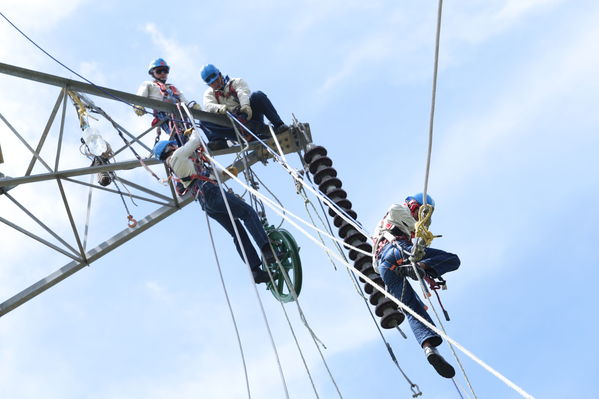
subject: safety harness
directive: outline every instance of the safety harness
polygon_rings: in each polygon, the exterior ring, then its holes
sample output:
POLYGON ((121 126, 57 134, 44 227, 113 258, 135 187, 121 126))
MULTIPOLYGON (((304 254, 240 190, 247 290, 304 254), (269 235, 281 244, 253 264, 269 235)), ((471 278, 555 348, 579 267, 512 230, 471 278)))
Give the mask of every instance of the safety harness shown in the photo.
POLYGON ((181 196, 185 195, 190 190, 195 198, 203 202, 203 194, 202 189, 206 183, 217 184, 216 180, 209 178, 213 169, 209 166, 209 161, 204 153, 204 149, 201 147, 197 149, 195 154, 189 158, 193 162, 196 173, 191 175, 179 178, 174 173, 169 163, 167 163, 170 174, 169 178, 178 183, 187 182, 191 182, 185 187, 177 187, 177 193, 181 196))
MULTIPOLYGON (((402 255, 407 253, 396 241, 410 241, 415 238, 422 240, 427 247, 435 236, 428 229, 432 208, 425 208, 424 206, 420 208, 419 219, 415 224, 415 231, 411 231, 409 237, 407 233, 396 224, 402 224, 407 227, 405 221, 401 220, 395 220, 393 224, 389 217, 393 215, 393 208, 388 211, 381 221, 376 236, 373 237, 373 266, 378 273, 378 262, 380 253, 385 246, 389 244, 395 245, 402 255)), ((435 294, 447 321, 450 321, 449 315, 442 303, 437 290, 441 289, 444 290, 448 288, 446 282, 442 277, 438 276, 434 277, 425 272, 422 278, 427 283, 429 287, 435 294)), ((410 263, 409 257, 403 257, 397 261, 388 269, 397 273, 400 267, 407 267, 406 265, 410 263)), ((406 212, 413 213, 411 207, 406 207, 406 212)), ((416 243, 413 247, 415 249, 416 243)))
POLYGON ((153 84, 158 87, 163 97, 162 100, 166 102, 172 103, 176 103, 180 101, 181 92, 173 85, 164 83, 158 80, 153 80, 153 84))
POLYGON ((223 90, 219 89, 218 90, 214 90, 214 94, 216 99, 219 104, 221 104, 220 99, 224 97, 225 98, 227 98, 233 96, 237 101, 239 104, 239 99, 237 93, 232 84, 232 82, 227 89, 227 85, 230 83, 230 79, 227 75, 224 79, 224 86, 223 90))

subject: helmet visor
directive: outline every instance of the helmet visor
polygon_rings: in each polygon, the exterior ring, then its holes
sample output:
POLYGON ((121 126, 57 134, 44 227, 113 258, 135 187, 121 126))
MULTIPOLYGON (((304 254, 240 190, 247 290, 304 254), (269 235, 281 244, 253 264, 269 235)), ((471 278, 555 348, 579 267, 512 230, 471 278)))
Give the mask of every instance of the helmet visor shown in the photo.
POLYGON ((208 84, 212 84, 213 82, 217 80, 218 76, 218 73, 212 73, 205 78, 205 82, 208 84))

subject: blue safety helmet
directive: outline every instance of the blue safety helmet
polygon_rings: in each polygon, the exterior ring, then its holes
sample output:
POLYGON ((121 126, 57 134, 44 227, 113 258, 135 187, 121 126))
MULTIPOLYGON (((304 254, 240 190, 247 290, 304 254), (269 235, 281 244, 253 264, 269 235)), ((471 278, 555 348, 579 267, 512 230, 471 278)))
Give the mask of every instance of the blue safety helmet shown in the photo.
POLYGON ((162 58, 158 58, 150 63, 148 68, 148 72, 151 76, 153 71, 153 70, 158 67, 166 67, 170 72, 170 68, 166 61, 162 58))
MULTIPOLYGON (((405 200, 407 202, 414 200, 420 204, 421 205, 423 205, 424 201, 424 197, 423 193, 418 193, 412 196, 408 196, 405 200)), ((434 208, 435 206, 435 202, 431 196, 427 194, 426 199, 426 203, 434 208)))
POLYGON ((217 68, 212 64, 207 64, 202 67, 201 74, 202 79, 209 85, 218 79, 220 72, 218 68, 217 68))
POLYGON ((164 152, 167 146, 172 145, 177 145, 177 142, 174 140, 169 141, 165 140, 158 142, 154 147, 152 151, 153 156, 159 160, 163 160, 163 158, 164 152))

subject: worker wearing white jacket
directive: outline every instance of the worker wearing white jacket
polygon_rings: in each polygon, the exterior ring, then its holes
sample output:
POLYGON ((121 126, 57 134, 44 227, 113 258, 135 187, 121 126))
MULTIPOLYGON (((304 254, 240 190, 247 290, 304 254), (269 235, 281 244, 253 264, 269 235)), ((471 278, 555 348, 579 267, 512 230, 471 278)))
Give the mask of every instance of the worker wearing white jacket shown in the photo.
POLYGON ((201 140, 194 129, 185 145, 179 146, 176 141, 161 141, 156 144, 153 150, 153 155, 166 164, 183 184, 194 196, 209 216, 223 226, 232 237, 239 255, 244 259, 243 252, 245 252, 255 283, 262 283, 270 281, 268 273, 260 268, 262 262, 249 237, 248 231, 260 249, 267 263, 273 263, 276 259, 261 221, 255 210, 242 199, 231 192, 223 192, 215 179, 214 173, 210 165, 202 159, 202 153, 197 151, 201 146, 201 140), (234 227, 228 212, 225 200, 228 204, 235 223, 234 227), (235 232, 235 226, 240 239, 240 243, 235 232))
MULTIPOLYGON (((262 91, 251 92, 247 83, 242 78, 230 78, 222 75, 218 68, 209 63, 202 68, 201 75, 204 82, 210 86, 204 93, 203 101, 205 110, 209 112, 223 114, 229 112, 240 117, 243 122, 247 122, 247 127, 260 137, 263 132, 264 116, 274 125, 275 133, 279 134, 287 130, 288 126, 284 124, 270 100, 262 91)), ((237 140, 234 129, 204 122, 204 126, 211 131, 206 133, 209 140, 208 147, 213 150, 227 148, 226 140, 237 140)))
MULTIPOLYGON (((430 323, 434 324, 421 300, 408 282, 407 277, 414 280, 425 277, 436 278, 444 274, 458 269, 461 261, 457 255, 438 249, 428 247, 424 249, 423 257, 414 267, 409 263, 408 254, 413 253, 414 247, 412 241, 415 231, 415 224, 419 217, 419 211, 421 206, 426 203, 434 208, 435 203, 431 196, 427 194, 425 199, 423 192, 407 197, 404 204, 393 204, 374 231, 373 264, 376 272, 380 274, 389 292, 419 315, 430 323)), ((440 375, 446 378, 453 378, 455 374, 453 366, 446 361, 436 348, 442 343, 442 338, 435 332, 410 314, 406 312, 406 317, 419 344, 423 348, 428 361, 440 375)))
MULTIPOLYGON (((158 58, 150 63, 147 73, 155 79, 152 81, 144 81, 140 86, 136 94, 140 96, 156 100, 172 103, 180 103, 188 104, 187 100, 181 92, 173 85, 166 82, 170 71, 170 67, 164 59, 158 58)), ((154 119, 152 122, 152 126, 160 123, 163 130, 173 138, 180 139, 173 134, 174 126, 169 121, 169 115, 162 111, 153 110, 154 119)), ((135 113, 139 116, 143 116, 146 112, 144 108, 140 106, 134 106, 135 113)), ((192 108, 196 110, 201 110, 200 104, 193 104, 192 108)))

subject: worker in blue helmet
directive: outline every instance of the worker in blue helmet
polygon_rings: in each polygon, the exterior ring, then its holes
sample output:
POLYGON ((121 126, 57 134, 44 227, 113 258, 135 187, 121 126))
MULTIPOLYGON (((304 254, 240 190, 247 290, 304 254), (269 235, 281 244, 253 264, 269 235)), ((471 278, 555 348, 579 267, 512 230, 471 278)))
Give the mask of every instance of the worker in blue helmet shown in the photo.
POLYGON ((266 233, 259 217, 255 210, 242 199, 231 192, 221 190, 215 178, 214 172, 210 165, 197 154, 202 151, 202 145, 200 137, 194 129, 185 145, 180 146, 176 141, 160 141, 154 146, 153 153, 154 157, 163 161, 184 186, 186 192, 191 192, 198 201, 209 217, 217 221, 232 237, 239 255, 244 259, 242 249, 245 251, 254 280, 257 284, 270 281, 268 273, 260 268, 262 261, 251 242, 248 233, 259 247, 266 262, 271 263, 276 261, 266 233), (235 225, 241 241, 239 242, 232 222, 227 209, 225 201, 226 201, 233 216, 235 225))
MULTIPOLYGON (((423 278, 436 279, 448 272, 456 270, 460 265, 460 260, 457 255, 441 250, 433 248, 425 248, 421 259, 417 261, 415 270, 408 258, 414 249, 415 224, 419 217, 420 208, 425 204, 435 207, 435 203, 431 196, 419 193, 412 196, 408 196, 403 204, 393 204, 376 228, 373 237, 373 264, 375 269, 381 276, 389 292, 419 315, 434 325, 422 302, 406 278, 417 280, 423 278)), ((454 368, 443 357, 436 348, 442 343, 442 338, 436 333, 406 311, 406 316, 417 340, 424 350, 427 360, 442 377, 453 378, 455 374, 454 368)))
MULTIPOLYGON (((194 102, 189 103, 181 91, 172 84, 167 83, 168 76, 170 72, 170 67, 166 61, 161 57, 150 62, 148 69, 148 73, 152 78, 152 80, 144 81, 140 86, 137 92, 138 96, 146 97, 151 99, 168 102, 173 104, 179 102, 187 104, 191 108, 197 110, 201 110, 201 106, 194 102)), ((174 123, 166 112, 154 110, 153 113, 154 118, 152 122, 152 126, 159 124, 162 129, 173 138, 175 138, 174 132, 175 128, 174 123)), ((146 112, 144 108, 140 106, 135 106, 134 111, 139 116, 143 116, 146 112)), ((180 125, 181 130, 185 130, 180 125)), ((179 117, 173 119, 179 120, 179 117)))
MULTIPOLYGON (((264 123, 264 116, 273 125, 276 135, 285 131, 289 128, 282 120, 267 95, 261 91, 251 92, 246 81, 241 78, 229 78, 229 76, 223 76, 219 69, 212 64, 202 66, 201 73, 202 80, 210 87, 204 92, 203 103, 205 111, 221 114, 231 113, 239 117, 245 122, 247 127, 259 137, 269 137, 268 131, 264 123)), ((234 129, 220 126, 209 122, 204 124, 210 131, 205 133, 209 139, 208 148, 215 150, 227 148, 227 140, 237 140, 234 129)))

